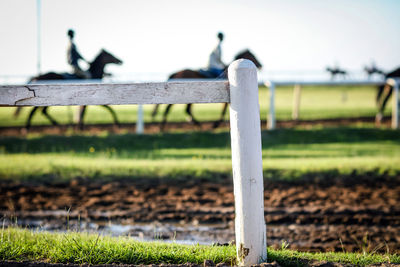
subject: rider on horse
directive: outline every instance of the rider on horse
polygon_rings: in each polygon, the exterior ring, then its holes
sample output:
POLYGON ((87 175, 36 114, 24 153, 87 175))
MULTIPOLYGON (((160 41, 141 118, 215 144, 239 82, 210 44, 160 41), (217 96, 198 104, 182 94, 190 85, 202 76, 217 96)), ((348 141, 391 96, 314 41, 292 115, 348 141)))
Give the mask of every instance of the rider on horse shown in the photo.
POLYGON ((224 38, 224 37, 223 33, 219 32, 217 36, 219 41, 217 45, 213 50, 209 57, 208 65, 206 71, 209 75, 210 76, 214 77, 218 77, 222 75, 226 67, 226 65, 222 62, 221 57, 222 57, 221 44, 224 38))
POLYGON ((85 71, 80 68, 78 61, 81 59, 88 63, 79 53, 73 40, 74 36, 74 30, 70 29, 69 29, 67 33, 69 37, 69 41, 70 41, 67 51, 67 60, 69 65, 71 65, 73 73, 74 74, 80 78, 86 79, 90 79, 91 77, 90 73, 85 71))

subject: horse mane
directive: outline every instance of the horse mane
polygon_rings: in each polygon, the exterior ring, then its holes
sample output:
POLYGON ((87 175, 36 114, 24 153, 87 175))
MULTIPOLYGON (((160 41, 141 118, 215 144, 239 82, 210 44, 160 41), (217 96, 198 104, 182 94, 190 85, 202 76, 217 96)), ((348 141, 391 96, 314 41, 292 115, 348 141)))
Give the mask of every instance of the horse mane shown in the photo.
POLYGON ((103 73, 104 64, 102 64, 101 59, 105 51, 103 48, 101 51, 90 64, 88 71, 91 73, 93 79, 94 78, 102 78, 103 74, 102 71, 103 73))
POLYGON ((248 53, 252 54, 251 53, 249 49, 245 49, 241 51, 235 56, 234 60, 240 59, 243 55, 248 53))
POLYGON ((100 60, 102 55, 105 51, 102 49, 101 51, 90 64, 90 66, 89 71, 90 69, 94 64, 98 64, 100 60))

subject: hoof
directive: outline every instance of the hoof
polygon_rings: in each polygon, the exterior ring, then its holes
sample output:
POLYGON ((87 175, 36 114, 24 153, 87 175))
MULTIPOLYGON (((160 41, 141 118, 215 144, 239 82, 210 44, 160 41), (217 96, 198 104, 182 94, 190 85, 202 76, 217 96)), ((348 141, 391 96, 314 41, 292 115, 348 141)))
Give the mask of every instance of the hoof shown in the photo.
POLYGON ((187 121, 192 124, 198 127, 202 127, 201 126, 200 122, 193 118, 188 118, 187 121))
POLYGON ((159 127, 159 131, 161 132, 165 132, 165 130, 166 122, 161 122, 160 126, 159 127))
POLYGON ((222 121, 215 121, 212 126, 213 130, 214 129, 218 128, 221 122, 222 121))

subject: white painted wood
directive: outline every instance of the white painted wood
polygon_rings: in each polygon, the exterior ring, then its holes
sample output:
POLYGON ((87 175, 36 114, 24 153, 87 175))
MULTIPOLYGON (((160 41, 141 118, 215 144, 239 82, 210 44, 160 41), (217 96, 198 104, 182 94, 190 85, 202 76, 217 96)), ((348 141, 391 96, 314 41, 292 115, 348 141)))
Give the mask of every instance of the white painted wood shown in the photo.
POLYGON ((330 86, 338 86, 359 85, 380 85, 385 84, 385 80, 378 81, 364 80, 345 80, 341 81, 321 80, 312 81, 292 80, 289 80, 285 81, 268 81, 264 82, 264 85, 268 86, 268 84, 272 82, 277 86, 293 86, 297 84, 304 86, 317 86, 321 85, 330 86))
POLYGON ((238 264, 247 266, 260 263, 265 260, 267 256, 266 247, 266 227, 264 218, 263 177, 261 146, 261 132, 258 96, 257 69, 255 65, 249 60, 239 59, 231 64, 228 68, 231 99, 230 112, 231 137, 232 157, 235 203, 235 228, 238 264))
POLYGON ((269 108, 269 112, 267 116, 267 129, 272 130, 274 130, 276 126, 274 125, 276 124, 275 119, 275 84, 272 82, 266 83, 266 86, 269 87, 269 102, 270 104, 269 108))
POLYGON ((0 86, 0 105, 9 106, 15 106, 15 103, 19 100, 30 99, 35 97, 35 96, 34 92, 27 87, 23 86, 0 86))
POLYGON ((127 84, 44 84, 10 85, 0 86, 0 106, 56 106, 61 105, 65 106, 70 105, 108 105, 131 104, 156 104, 217 103, 229 102, 229 86, 227 81, 207 81, 187 82, 180 82, 147 83, 127 84))
POLYGON ((294 120, 298 120, 299 118, 300 101, 301 97, 301 85, 297 84, 295 84, 294 89, 293 95, 294 93, 293 100, 292 118, 294 120))
POLYGON ((136 124, 136 133, 139 134, 143 134, 144 130, 144 126, 143 113, 143 107, 142 105, 138 105, 137 117, 136 124))

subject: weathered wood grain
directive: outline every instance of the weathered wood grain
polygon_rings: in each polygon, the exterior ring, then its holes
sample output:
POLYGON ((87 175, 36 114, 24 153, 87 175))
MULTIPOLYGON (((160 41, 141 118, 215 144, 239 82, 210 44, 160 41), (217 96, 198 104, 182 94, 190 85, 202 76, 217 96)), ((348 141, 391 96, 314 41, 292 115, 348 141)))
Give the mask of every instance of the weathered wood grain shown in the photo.
POLYGON ((230 101, 229 94, 229 83, 226 81, 185 81, 181 82, 144 83, 124 84, 42 84, 10 85, 0 86, 0 106, 49 106, 72 105, 109 105, 132 104, 176 104, 199 103, 224 103, 230 101))

